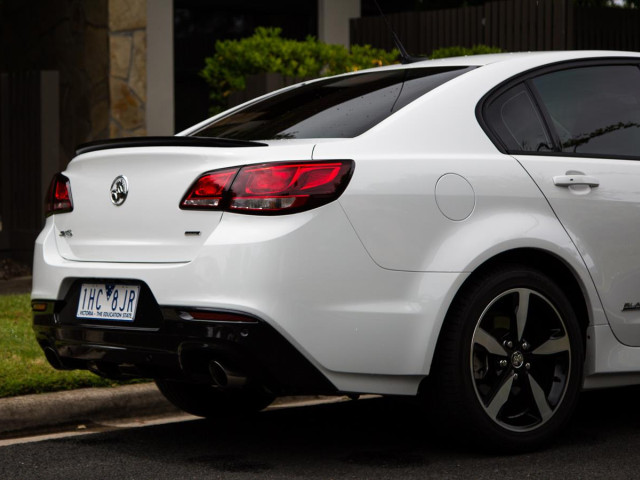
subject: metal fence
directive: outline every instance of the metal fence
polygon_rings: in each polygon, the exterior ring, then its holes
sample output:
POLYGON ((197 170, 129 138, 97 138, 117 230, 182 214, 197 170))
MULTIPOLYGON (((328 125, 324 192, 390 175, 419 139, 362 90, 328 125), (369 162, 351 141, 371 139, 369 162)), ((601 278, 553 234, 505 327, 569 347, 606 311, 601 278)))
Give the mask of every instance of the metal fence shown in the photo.
MULTIPOLYGON (((395 14, 388 16, 390 22, 410 54, 429 54, 435 49, 451 46, 469 47, 479 44, 496 46, 508 51, 595 49, 640 51, 640 9, 577 7, 572 0, 508 0, 488 2, 481 6, 395 14)), ((388 49, 395 48, 390 33, 382 17, 364 17, 350 20, 350 39, 352 44, 369 44, 375 47, 388 49)))

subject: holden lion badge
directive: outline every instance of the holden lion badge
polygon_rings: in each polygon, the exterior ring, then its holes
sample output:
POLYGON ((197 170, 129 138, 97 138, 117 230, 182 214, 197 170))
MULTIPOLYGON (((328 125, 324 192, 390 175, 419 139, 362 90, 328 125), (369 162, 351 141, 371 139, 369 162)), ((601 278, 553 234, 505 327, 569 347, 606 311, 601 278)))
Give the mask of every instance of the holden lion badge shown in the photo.
POLYGON ((122 205, 125 201, 127 197, 128 193, 128 181, 124 175, 119 175, 121 176, 116 177, 111 186, 110 191, 111 196, 111 200, 114 205, 118 206, 122 205))

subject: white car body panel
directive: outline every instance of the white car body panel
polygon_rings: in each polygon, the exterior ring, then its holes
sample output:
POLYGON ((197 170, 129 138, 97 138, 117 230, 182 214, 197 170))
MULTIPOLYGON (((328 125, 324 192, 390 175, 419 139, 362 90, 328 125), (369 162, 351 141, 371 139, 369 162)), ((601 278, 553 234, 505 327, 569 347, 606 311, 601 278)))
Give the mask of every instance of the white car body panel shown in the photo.
POLYGON ((640 346, 640 310, 623 310, 624 304, 640 302, 640 242, 634 240, 640 238, 640 224, 638 220, 640 173, 637 160, 527 156, 522 155, 517 157, 531 175, 544 194, 585 260, 604 306, 607 317, 615 335, 622 343, 632 346, 640 346), (598 187, 580 186, 565 187, 554 185, 553 177, 577 172, 594 177, 601 183, 598 187))
MULTIPOLYGON (((36 243, 32 299, 63 299, 74 278, 135 278, 147 283, 159 304, 238 310, 255 315, 274 327, 341 391, 415 395, 421 381, 429 372, 439 333, 449 307, 461 285, 476 268, 502 252, 522 248, 539 249, 561 259, 579 281, 590 314, 585 368, 586 386, 626 384, 640 372, 640 349, 621 344, 611 331, 605 310, 618 338, 631 345, 640 345, 640 318, 614 314, 619 301, 633 301, 631 289, 618 289, 621 281, 638 286, 637 265, 626 278, 612 276, 612 272, 622 272, 627 256, 607 253, 607 260, 596 259, 573 237, 579 230, 558 221, 554 195, 543 182, 552 172, 528 159, 501 154, 479 125, 474 112, 479 101, 495 85, 544 63, 602 56, 635 56, 625 52, 552 52, 438 60, 416 64, 408 68, 436 65, 484 65, 431 91, 354 139, 267 142, 269 147, 219 149, 172 147, 107 150, 77 156, 64 174, 71 180, 75 211, 50 217, 36 243), (268 217, 180 210, 177 205, 192 181, 208 170, 246 164, 312 158, 316 160, 354 159, 356 169, 348 187, 338 201, 299 214, 268 217), (131 199, 122 207, 145 211, 145 219, 132 215, 119 225, 128 237, 102 229, 116 209, 109 201, 109 185, 117 175, 126 175, 132 186, 131 199), (453 174, 469 183, 459 182, 435 195, 437 183, 446 174, 453 174), (184 238, 187 230, 202 231, 200 238, 184 238), (74 236, 61 238, 58 232, 72 229, 74 236), (445 212, 461 212, 460 220, 452 219, 445 212), (172 162, 181 162, 185 168, 170 170, 172 162), (597 292, 603 293, 604 310, 597 292), (601 262, 595 271, 593 260, 601 262)), ((637 225, 629 203, 622 220, 631 224, 620 236, 633 240, 637 225)), ((601 178, 621 174, 597 168, 584 172, 601 178)), ((553 175, 564 174, 572 160, 553 168, 553 175)), ((179 134, 185 136, 210 123, 209 119, 179 134)), ((637 203, 636 192, 629 201, 637 203)))
POLYGON ((615 336, 609 325, 598 325, 588 328, 587 333, 587 354, 585 365, 585 377, 583 389, 594 389, 640 384, 640 373, 637 366, 640 362, 640 348, 623 345, 615 336))

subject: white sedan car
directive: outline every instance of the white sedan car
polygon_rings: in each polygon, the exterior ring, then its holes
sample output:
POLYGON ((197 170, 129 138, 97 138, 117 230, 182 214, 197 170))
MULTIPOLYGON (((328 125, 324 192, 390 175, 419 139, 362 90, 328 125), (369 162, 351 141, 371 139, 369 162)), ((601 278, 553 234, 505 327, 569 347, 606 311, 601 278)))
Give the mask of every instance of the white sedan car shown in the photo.
POLYGON ((54 177, 48 196, 46 225, 36 242, 32 299, 36 337, 51 364, 58 369, 86 369, 110 378, 143 377, 154 379, 166 398, 190 413, 210 417, 262 409, 277 395, 370 393, 436 399, 440 415, 459 433, 461 428, 481 445, 506 450, 527 450, 547 442, 568 421, 581 389, 640 384, 640 53, 583 51, 504 54, 427 61, 369 70, 301 83, 236 107, 172 137, 121 139, 82 145, 67 170, 54 177))

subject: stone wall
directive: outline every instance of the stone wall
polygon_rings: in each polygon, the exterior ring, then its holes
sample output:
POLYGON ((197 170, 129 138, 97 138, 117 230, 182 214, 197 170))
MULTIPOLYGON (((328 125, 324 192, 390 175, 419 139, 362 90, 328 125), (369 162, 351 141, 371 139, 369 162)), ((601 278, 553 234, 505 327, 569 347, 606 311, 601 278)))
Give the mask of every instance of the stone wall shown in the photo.
POLYGON ((110 138, 146 135, 146 124, 145 117, 147 93, 146 95, 146 27, 147 23, 146 8, 146 0, 109 0, 109 59, 110 63, 109 74, 110 107, 109 116, 109 134, 110 138))
POLYGON ((0 0, 0 72, 14 72, 56 70, 60 75, 60 134, 59 169, 63 169, 73 156, 78 144, 100 139, 146 134, 146 50, 147 0, 0 0))

